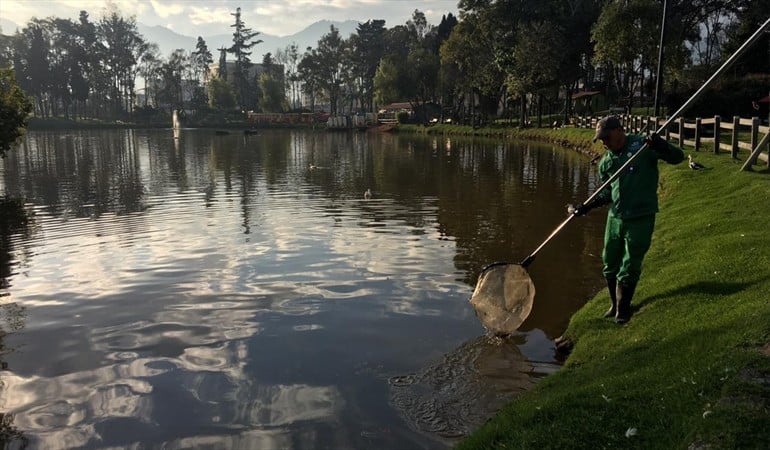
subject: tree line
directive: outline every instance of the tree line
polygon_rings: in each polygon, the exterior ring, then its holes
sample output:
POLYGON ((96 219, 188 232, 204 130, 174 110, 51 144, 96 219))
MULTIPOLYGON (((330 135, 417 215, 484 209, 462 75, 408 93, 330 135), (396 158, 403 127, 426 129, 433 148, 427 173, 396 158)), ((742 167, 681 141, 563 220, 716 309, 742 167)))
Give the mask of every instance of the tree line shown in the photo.
MULTIPOLYGON (((655 0, 459 0, 457 17, 448 13, 436 27, 428 23, 423 12, 415 10, 407 23, 386 29, 384 20, 375 19, 360 23, 355 32, 345 39, 333 25, 317 44, 302 51, 296 45, 263 54, 261 71, 254 71, 251 55, 260 43, 259 34, 244 24, 239 7, 233 14, 233 45, 218 49, 218 71, 211 73, 215 55, 200 36, 193 50, 180 49, 165 57, 137 31, 136 20, 109 9, 96 22, 83 10, 77 21, 59 18, 33 19, 13 36, 0 36, 0 67, 11 67, 21 88, 32 97, 36 117, 58 116, 130 119, 164 105, 165 113, 173 109, 281 112, 324 105, 332 115, 375 111, 378 107, 395 101, 408 102, 428 120, 430 106, 437 108, 431 114, 467 122, 502 115, 526 120, 531 114, 558 113, 566 118, 573 113, 571 95, 580 90, 600 91, 610 102, 631 107, 648 104, 654 95, 663 1, 655 0), (137 90, 144 91, 143 102, 137 102, 137 90), (136 86, 139 79, 145 80, 143 88, 136 86)), ((668 104, 690 95, 770 14, 770 3, 757 0, 668 0, 662 81, 668 104)), ((754 46, 733 71, 733 78, 740 80, 740 95, 753 96, 769 82, 768 37, 754 46)))

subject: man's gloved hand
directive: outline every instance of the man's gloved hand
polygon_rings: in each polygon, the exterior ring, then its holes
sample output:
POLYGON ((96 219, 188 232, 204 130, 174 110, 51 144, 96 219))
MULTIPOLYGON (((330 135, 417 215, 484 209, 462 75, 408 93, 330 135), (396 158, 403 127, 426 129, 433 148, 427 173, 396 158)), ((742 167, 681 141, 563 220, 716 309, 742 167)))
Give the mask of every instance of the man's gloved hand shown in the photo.
POLYGON ((646 138, 646 142, 649 147, 653 150, 658 153, 665 153, 669 152, 669 147, 667 141, 663 139, 659 136, 654 133, 646 138))
POLYGON ((576 206, 570 204, 567 209, 569 214, 571 214, 577 216, 583 216, 587 214, 592 208, 588 205, 580 204, 576 206))

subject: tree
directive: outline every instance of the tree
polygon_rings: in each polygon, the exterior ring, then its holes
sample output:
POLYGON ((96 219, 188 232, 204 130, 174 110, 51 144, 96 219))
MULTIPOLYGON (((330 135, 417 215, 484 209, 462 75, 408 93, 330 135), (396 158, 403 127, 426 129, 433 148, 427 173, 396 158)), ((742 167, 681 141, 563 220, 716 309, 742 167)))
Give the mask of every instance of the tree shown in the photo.
MULTIPOLYGON (((722 49, 722 60, 726 60, 728 56, 737 50, 770 16, 770 3, 759 1, 752 1, 736 12, 735 20, 725 26, 726 40, 722 49)), ((757 40, 736 62, 734 72, 741 73, 770 74, 770 58, 768 54, 770 50, 770 35, 766 30, 762 37, 757 40)))
POLYGON ((442 20, 436 29, 436 43, 435 52, 438 54, 441 44, 446 41, 449 37, 453 29, 458 23, 457 18, 451 13, 447 14, 449 15, 442 16, 442 20))
POLYGON ((374 111, 374 78, 385 50, 384 37, 386 29, 384 20, 372 20, 358 25, 356 34, 351 36, 351 63, 355 86, 363 108, 369 111, 374 111))
POLYGON ((285 74, 286 90, 291 94, 291 109, 298 109, 300 101, 300 79, 298 71, 298 67, 299 57, 297 43, 293 43, 282 50, 279 49, 276 55, 276 60, 279 64, 283 64, 285 68, 285 74))
MULTIPOLYGON (((559 27, 548 21, 525 23, 518 32, 517 43, 514 52, 512 69, 505 81, 509 91, 522 97, 529 93, 536 93, 538 97, 538 124, 539 126, 542 113, 542 100, 543 92, 548 88, 556 88, 559 84, 560 66, 554 63, 558 61, 567 43, 559 27)), ((525 120, 522 107, 521 124, 525 120)))
POLYGON ((661 10, 660 4, 653 0, 630 0, 626 2, 611 3, 603 9, 591 32, 592 40, 595 44, 594 63, 604 67, 608 74, 608 81, 613 79, 618 94, 629 98, 629 107, 633 105, 633 95, 643 69, 656 64, 661 10))
POLYGON ((308 47, 306 51, 298 65, 298 77, 302 83, 302 91, 309 96, 310 104, 310 109, 315 111, 315 105, 316 99, 322 95, 321 82, 322 73, 321 72, 321 59, 316 50, 308 47))
MULTIPOLYGON (((317 99, 329 100, 333 113, 375 109, 375 100, 410 101, 417 111, 422 103, 437 101, 454 108, 454 118, 486 116, 518 103, 523 117, 535 97, 550 108, 564 106, 565 120, 570 113, 572 92, 579 87, 605 90, 609 95, 629 97, 650 92, 652 73, 656 64, 661 10, 661 0, 459 0, 459 19, 447 14, 436 28, 429 24, 424 13, 416 9, 408 22, 386 30, 383 19, 360 23, 354 35, 345 40, 334 27, 318 43, 318 47, 300 55, 296 44, 263 57, 265 65, 284 64, 285 73, 269 72, 269 78, 254 74, 250 58, 253 46, 261 42, 242 20, 240 8, 234 13, 233 44, 220 50, 218 78, 230 82, 241 109, 279 109, 274 81, 283 81, 293 108, 299 107, 301 94, 307 94, 313 107, 317 99), (228 52, 234 60, 227 68, 228 52)), ((92 23, 84 10, 78 20, 52 18, 32 20, 14 36, 0 36, 0 67, 13 67, 18 85, 32 98, 34 114, 120 118, 131 112, 134 103, 136 75, 145 77, 148 97, 161 64, 157 51, 138 33, 134 17, 126 18, 112 5, 97 23, 92 23)), ((664 68, 665 91, 685 93, 701 83, 770 13, 768 3, 752 0, 669 0, 664 68)), ((204 40, 199 37, 190 62, 168 61, 165 67, 167 101, 180 105, 181 87, 193 89, 193 103, 205 103, 208 70, 213 58, 204 40)), ((750 72, 760 89, 767 71, 766 42, 764 35, 734 67, 735 80, 750 72)))
MULTIPOLYGON (((144 78, 144 89, 145 93, 144 100, 144 107, 147 107, 151 95, 150 88, 151 85, 155 87, 155 83, 150 84, 148 80, 155 80, 159 73, 162 65, 161 58, 159 54, 159 50, 157 45, 153 43, 148 48, 146 52, 142 56, 140 60, 139 73, 144 78)), ((152 93, 157 97, 157 95, 157 91, 152 93)), ((152 104, 157 105, 157 99, 152 104)))
MULTIPOLYGON (((438 89, 438 77, 440 66, 440 57, 434 50, 434 27, 428 24, 422 11, 415 10, 411 19, 405 26, 396 28, 390 37, 390 51, 383 60, 375 78, 374 84, 378 99, 408 100, 415 111, 424 111, 424 107, 428 102, 436 100, 438 89)), ((423 116, 418 119, 425 121, 429 117, 423 116)))
POLYGON ((229 110, 234 108, 237 106, 235 97, 231 85, 225 80, 219 77, 213 77, 209 80, 208 87, 209 106, 222 110, 229 110))
POLYGON ((438 75, 440 67, 440 61, 439 57, 427 48, 417 48, 410 52, 407 61, 408 73, 407 71, 408 81, 412 88, 407 91, 410 95, 408 97, 415 111, 418 111, 418 119, 427 123, 429 118, 425 113, 425 105, 436 100, 436 96, 438 84, 438 75))
POLYGON ((227 51, 235 56, 235 70, 233 81, 236 88, 236 95, 238 103, 241 109, 254 109, 256 100, 249 95, 249 89, 248 70, 252 64, 250 58, 251 52, 249 51, 253 46, 262 42, 261 39, 253 39, 260 34, 247 28, 241 18, 241 9, 239 6, 234 13, 230 14, 235 17, 235 22, 231 27, 235 29, 233 33, 233 45, 227 51))
POLYGON ((260 75, 259 82, 259 87, 261 94, 261 100, 260 105, 263 112, 283 112, 286 106, 285 91, 280 80, 276 80, 268 70, 260 75))
POLYGON ((218 77, 226 81, 228 78, 228 74, 227 70, 226 59, 227 49, 223 47, 218 49, 220 53, 217 74, 218 77))
POLYGON ((316 68, 319 70, 317 78, 318 85, 324 92, 330 103, 330 112, 333 116, 338 113, 340 95, 341 95, 342 82, 345 76, 345 71, 349 69, 345 62, 344 56, 347 44, 341 37, 337 28, 331 25, 330 32, 322 36, 318 42, 317 55, 317 63, 316 68))
POLYGON ((79 46, 76 38, 75 23, 68 19, 55 18, 50 20, 51 26, 51 50, 48 62, 51 72, 55 73, 50 88, 51 114, 57 116, 63 113, 64 117, 69 117, 70 108, 73 102, 72 85, 82 79, 81 69, 76 60, 79 55, 79 46))
POLYGON ((431 30, 431 26, 428 23, 424 13, 416 9, 413 12, 411 19, 407 21, 406 25, 411 34, 416 38, 416 42, 422 41, 426 37, 427 33, 431 30))
POLYGON ((603 4, 597 0, 569 0, 550 2, 553 9, 551 17, 544 19, 553 21, 559 28, 564 43, 559 58, 559 73, 558 77, 565 92, 563 112, 564 120, 566 124, 572 113, 572 92, 577 89, 581 80, 586 88, 593 88, 594 76, 594 69, 590 62, 594 52, 590 33, 592 24, 597 20, 603 4))
POLYGON ((205 41, 201 36, 198 36, 195 51, 191 53, 191 60, 195 79, 201 81, 205 84, 209 78, 209 67, 213 62, 213 57, 211 51, 209 50, 205 41))
POLYGON ((50 87, 52 83, 52 73, 49 69, 48 61, 50 54, 51 41, 50 36, 50 27, 48 22, 34 18, 21 32, 20 36, 17 42, 21 47, 16 49, 17 58, 14 64, 16 75, 20 85, 32 95, 37 115, 48 116, 50 111, 48 99, 50 95, 50 87))
POLYGON ((0 29, 0 68, 8 68, 12 67, 13 55, 13 40, 12 36, 3 35, 0 29))
POLYGON ((379 65, 373 81, 376 94, 376 100, 378 104, 384 105, 395 102, 402 99, 402 93, 400 87, 406 84, 405 76, 406 70, 402 67, 401 60, 392 56, 386 56, 381 61, 379 65))
POLYGON ((29 115, 32 110, 32 104, 21 88, 17 84, 12 70, 8 69, 0 69, 0 119, 0 157, 4 157, 6 154, 24 133, 28 122, 29 115))
POLYGON ((454 100, 454 117, 473 116, 483 111, 477 111, 478 107, 491 103, 495 104, 502 92, 505 76, 501 68, 500 57, 495 50, 496 33, 493 28, 489 27, 480 13, 470 13, 454 27, 449 37, 443 44, 440 50, 442 77, 443 82, 451 86, 451 96, 454 100))
POLYGON ((113 4, 110 8, 98 23, 97 32, 104 52, 101 59, 109 79, 106 93, 112 108, 112 116, 121 115, 130 111, 135 94, 135 79, 138 73, 138 63, 143 53, 148 49, 147 44, 138 32, 135 17, 124 18, 113 4))
POLYGON ((81 109, 85 112, 89 99, 98 101, 99 95, 94 95, 105 82, 106 76, 99 59, 104 53, 104 49, 97 35, 97 29, 95 24, 89 20, 89 14, 84 10, 80 11, 79 20, 76 26, 75 32, 77 36, 78 50, 77 58, 83 78, 73 85, 73 96, 76 103, 80 105, 81 109))
POLYGON ((184 101, 183 84, 185 68, 188 65, 189 57, 183 49, 176 49, 169 57, 168 61, 161 66, 159 72, 161 76, 162 88, 158 95, 159 99, 164 103, 169 104, 171 110, 176 109, 180 110, 184 108, 184 101))

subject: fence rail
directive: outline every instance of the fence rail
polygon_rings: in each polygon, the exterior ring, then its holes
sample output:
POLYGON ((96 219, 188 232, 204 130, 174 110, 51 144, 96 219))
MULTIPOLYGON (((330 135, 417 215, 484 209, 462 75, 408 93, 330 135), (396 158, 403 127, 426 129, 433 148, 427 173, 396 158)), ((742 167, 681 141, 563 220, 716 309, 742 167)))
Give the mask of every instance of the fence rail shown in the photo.
MULTIPOLYGON (((665 137, 678 143, 680 147, 685 145, 692 147, 697 151, 707 148, 703 144, 708 144, 715 154, 725 151, 730 152, 732 158, 738 159, 740 149, 750 152, 743 169, 756 164, 759 158, 770 167, 770 126, 762 126, 759 117, 745 118, 734 116, 731 121, 724 120, 719 115, 712 118, 697 118, 689 120, 681 117, 671 123, 663 132, 665 137)), ((618 115, 625 129, 632 133, 642 133, 655 131, 666 122, 666 118, 659 118, 648 116, 618 115)), ((583 128, 594 128, 600 117, 590 116, 580 116, 575 119, 575 126, 583 128)))

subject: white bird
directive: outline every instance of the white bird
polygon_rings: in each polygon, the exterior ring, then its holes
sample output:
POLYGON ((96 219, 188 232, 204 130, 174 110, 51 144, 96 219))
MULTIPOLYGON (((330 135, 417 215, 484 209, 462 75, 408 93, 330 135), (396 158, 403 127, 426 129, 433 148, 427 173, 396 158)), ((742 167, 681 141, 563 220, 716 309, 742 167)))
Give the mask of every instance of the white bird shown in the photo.
POLYGON ((693 161, 692 156, 690 155, 688 155, 689 164, 688 164, 690 168, 694 170, 703 169, 706 167, 697 162, 693 161))
POLYGON ((371 199, 372 195, 371 189, 367 189, 364 194, 364 198, 367 199, 371 199))
POLYGON ((310 164, 309 166, 309 170, 312 170, 310 171, 317 169, 317 166, 313 165, 315 164, 310 164))

